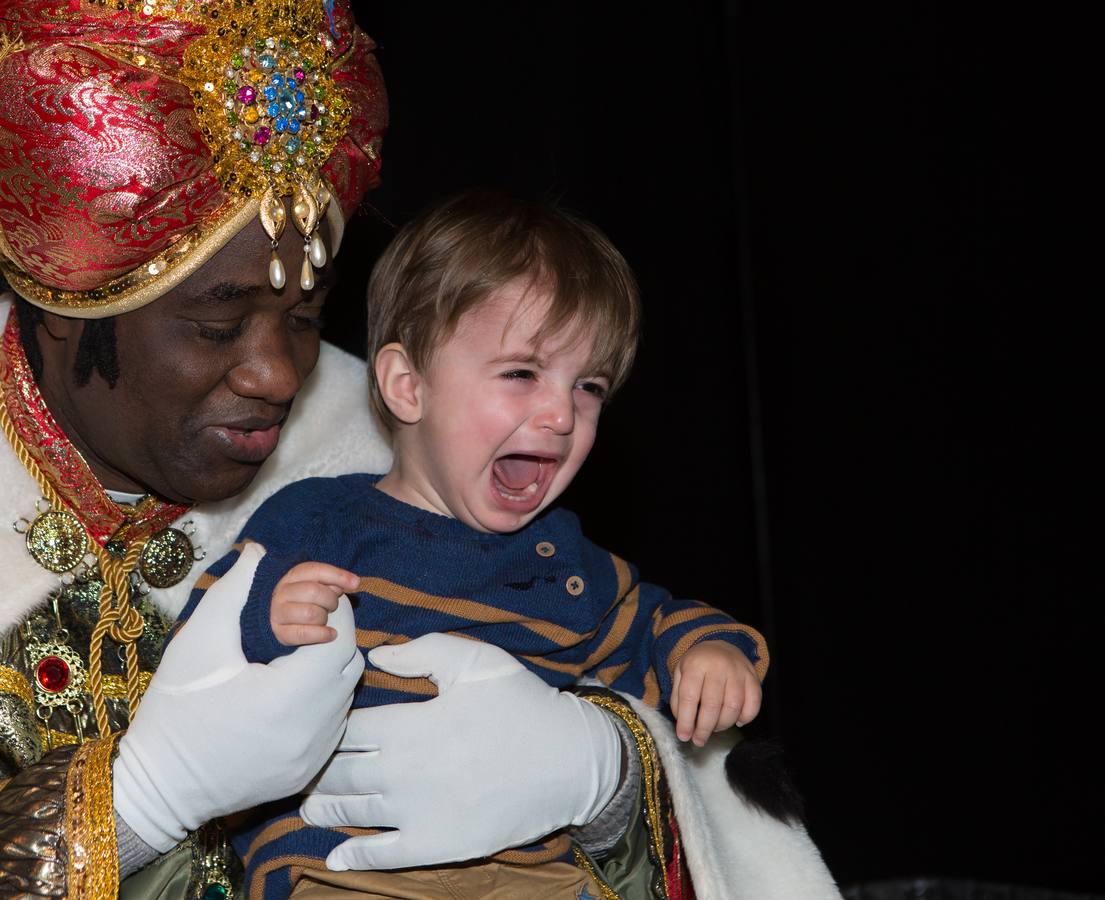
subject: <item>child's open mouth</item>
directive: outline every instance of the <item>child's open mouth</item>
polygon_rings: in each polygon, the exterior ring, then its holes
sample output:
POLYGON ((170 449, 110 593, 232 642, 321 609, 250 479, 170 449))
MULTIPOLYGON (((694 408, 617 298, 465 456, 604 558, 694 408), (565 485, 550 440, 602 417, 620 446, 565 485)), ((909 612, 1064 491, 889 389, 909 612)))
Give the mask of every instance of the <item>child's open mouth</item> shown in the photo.
POLYGON ((510 454, 497 459, 492 468, 492 485, 496 494, 512 508, 532 508, 539 505, 545 494, 549 481, 549 477, 554 470, 556 461, 552 458, 521 454, 510 454))

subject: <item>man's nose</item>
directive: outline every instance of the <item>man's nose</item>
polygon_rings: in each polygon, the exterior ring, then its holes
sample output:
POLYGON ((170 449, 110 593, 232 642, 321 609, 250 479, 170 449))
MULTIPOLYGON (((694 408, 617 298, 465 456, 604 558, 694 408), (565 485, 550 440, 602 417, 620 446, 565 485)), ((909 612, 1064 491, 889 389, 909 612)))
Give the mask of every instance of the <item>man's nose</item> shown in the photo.
POLYGON ((273 405, 286 405, 292 401, 302 386, 309 369, 304 367, 287 335, 270 333, 258 336, 258 340, 249 342, 243 348, 243 355, 239 362, 227 375, 227 382, 234 393, 242 397, 262 400, 273 405))

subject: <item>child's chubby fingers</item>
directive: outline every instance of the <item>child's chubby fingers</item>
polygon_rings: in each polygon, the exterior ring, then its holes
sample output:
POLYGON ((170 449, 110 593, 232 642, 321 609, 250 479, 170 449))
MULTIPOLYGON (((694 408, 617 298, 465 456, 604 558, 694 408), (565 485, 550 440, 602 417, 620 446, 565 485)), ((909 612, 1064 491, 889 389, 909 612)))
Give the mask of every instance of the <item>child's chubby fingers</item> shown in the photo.
POLYGON ((708 640, 694 646, 687 651, 677 665, 673 682, 673 712, 677 702, 682 705, 687 692, 676 688, 691 681, 696 685, 695 711, 684 711, 694 726, 681 733, 678 726, 683 717, 677 713, 677 736, 682 740, 690 739, 701 747, 713 732, 748 723, 758 714, 761 698, 760 686, 753 667, 747 657, 736 647, 721 640, 708 640))
POLYGON ((699 670, 685 671, 680 664, 675 670, 673 676, 672 711, 676 718, 676 734, 679 740, 685 741, 690 740, 694 732, 702 689, 703 672, 699 670))
MULTIPOLYGON (((326 625, 329 613, 326 606, 313 602, 288 602, 273 603, 271 614, 271 624, 274 635, 278 641, 286 646, 297 646, 330 642, 336 637, 336 630, 326 625)), ((316 587, 332 597, 335 608, 337 603, 337 596, 330 595, 329 588, 316 587)))
POLYGON ((270 622, 275 638, 284 646, 297 646, 330 642, 336 638, 336 631, 327 625, 328 615, 337 609, 339 599, 343 593, 355 590, 359 580, 353 573, 324 563, 308 562, 293 567, 279 581, 273 591, 270 609, 270 622))
POLYGON ((726 696, 726 687, 724 677, 719 677, 719 673, 710 673, 703 679, 698 708, 698 713, 695 719, 691 740, 697 746, 704 746, 709 737, 716 731, 728 726, 719 724, 726 696))
POLYGON ((277 610, 287 605, 312 605, 321 608, 325 618, 325 613, 334 611, 337 607, 342 591, 336 587, 315 581, 280 582, 274 590, 272 603, 274 616, 278 616, 277 610))
MULTIPOLYGON (((274 605, 272 611, 272 620, 274 625, 293 625, 326 626, 330 610, 327 606, 313 602, 303 602, 291 601, 274 605)), ((334 602, 335 608, 337 603, 335 598, 334 602)))
POLYGON ((290 624, 291 623, 277 624, 273 623, 273 635, 281 645, 293 647, 325 643, 334 640, 337 634, 334 629, 324 625, 290 624))
POLYGON ((714 727, 715 732, 723 731, 735 725, 742 724, 742 717, 745 712, 746 695, 745 686, 741 678, 727 677, 723 686, 723 698, 717 721, 714 727))
POLYGON ((742 727, 754 720, 760 711, 762 703, 762 688, 758 679, 754 673, 742 679, 738 689, 743 693, 743 698, 735 723, 738 727, 742 727))
POLYGON ((334 589, 336 595, 355 591, 359 582, 359 577, 353 573, 333 565, 319 562, 309 561, 294 566, 281 578, 279 584, 289 585, 306 582, 313 582, 334 589))

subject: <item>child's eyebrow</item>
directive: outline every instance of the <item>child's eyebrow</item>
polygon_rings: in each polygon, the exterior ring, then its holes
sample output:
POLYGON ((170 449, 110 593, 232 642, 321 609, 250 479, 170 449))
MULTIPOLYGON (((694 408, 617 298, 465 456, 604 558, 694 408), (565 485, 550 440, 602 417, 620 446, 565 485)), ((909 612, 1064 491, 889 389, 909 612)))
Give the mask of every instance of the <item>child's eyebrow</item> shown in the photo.
POLYGON ((504 354, 491 359, 490 364, 495 365, 509 363, 526 363, 541 366, 546 362, 546 358, 540 355, 535 351, 531 350, 527 352, 522 351, 504 354))

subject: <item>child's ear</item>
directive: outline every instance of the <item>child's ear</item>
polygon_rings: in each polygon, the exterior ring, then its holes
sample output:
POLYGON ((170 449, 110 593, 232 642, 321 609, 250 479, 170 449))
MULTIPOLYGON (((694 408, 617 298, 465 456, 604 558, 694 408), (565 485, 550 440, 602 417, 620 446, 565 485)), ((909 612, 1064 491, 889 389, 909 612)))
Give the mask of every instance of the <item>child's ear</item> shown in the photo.
POLYGON ((383 400, 393 415, 403 424, 416 424, 422 417, 421 378, 411 362, 405 348, 400 343, 389 343, 380 349, 375 357, 374 366, 375 375, 383 400))

